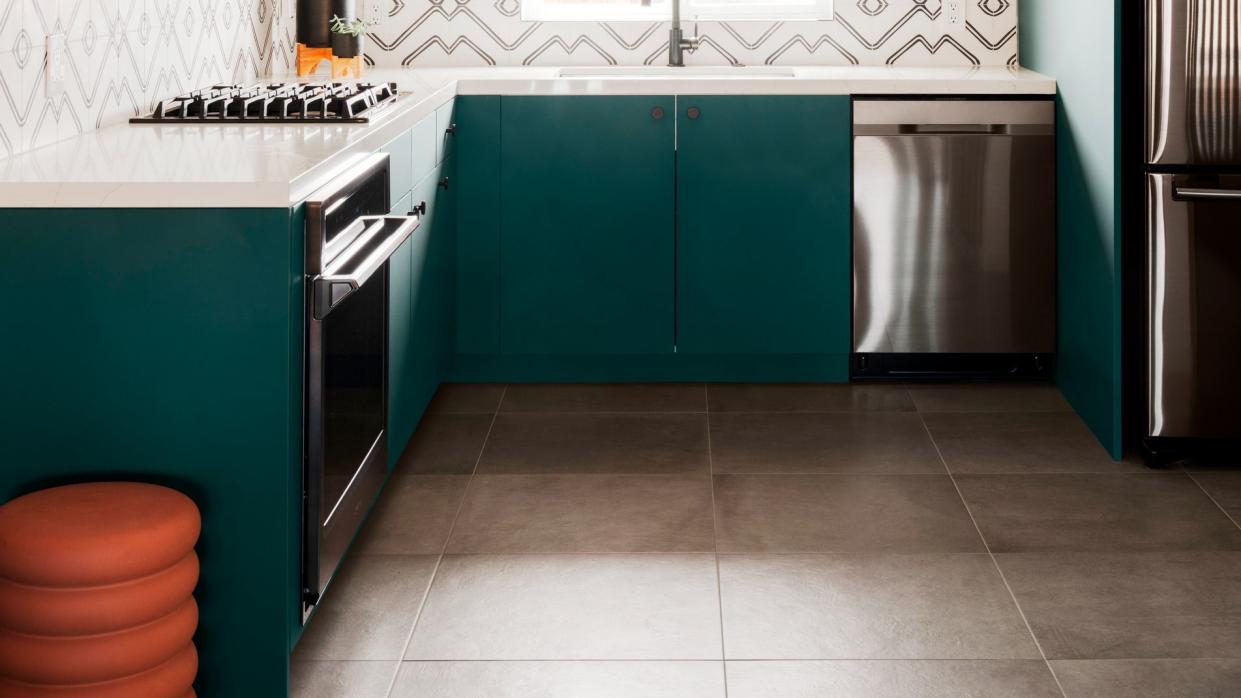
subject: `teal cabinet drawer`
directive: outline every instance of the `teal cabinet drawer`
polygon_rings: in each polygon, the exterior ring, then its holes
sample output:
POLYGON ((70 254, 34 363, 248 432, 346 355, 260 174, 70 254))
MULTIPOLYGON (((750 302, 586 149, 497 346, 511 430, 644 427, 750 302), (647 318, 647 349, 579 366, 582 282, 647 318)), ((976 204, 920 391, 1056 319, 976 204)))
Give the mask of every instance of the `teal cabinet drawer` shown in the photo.
POLYGON ((412 186, 428 177, 437 165, 437 138, 435 113, 427 115, 415 124, 410 133, 411 139, 412 178, 410 184, 412 186))
POLYGON ((692 96, 679 98, 677 181, 677 351, 695 354, 849 354, 851 328, 851 103, 847 96, 692 96))
POLYGON ((452 156, 455 131, 454 112, 455 100, 452 100, 436 109, 437 155, 436 163, 441 163, 452 156))
POLYGON ((401 197, 390 209, 390 215, 405 215, 411 210, 412 196, 412 192, 410 192, 401 197))
POLYGON ((500 334, 502 354, 661 354, 673 351, 675 143, 672 97, 522 97, 502 97, 501 128, 500 334))
POLYGON ((411 190, 415 182, 413 155, 413 132, 407 131, 380 149, 389 155, 390 179, 390 202, 397 202, 407 193, 411 190))

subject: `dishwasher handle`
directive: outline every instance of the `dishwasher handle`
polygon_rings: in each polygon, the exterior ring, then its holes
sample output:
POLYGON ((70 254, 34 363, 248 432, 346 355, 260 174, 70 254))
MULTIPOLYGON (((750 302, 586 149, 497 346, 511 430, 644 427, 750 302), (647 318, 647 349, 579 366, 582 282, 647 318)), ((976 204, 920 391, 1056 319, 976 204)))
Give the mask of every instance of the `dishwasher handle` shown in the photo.
POLYGON ((1002 124, 903 124, 897 126, 897 133, 904 135, 961 135, 965 134, 990 135, 1000 135, 1008 132, 1008 125, 1002 124))

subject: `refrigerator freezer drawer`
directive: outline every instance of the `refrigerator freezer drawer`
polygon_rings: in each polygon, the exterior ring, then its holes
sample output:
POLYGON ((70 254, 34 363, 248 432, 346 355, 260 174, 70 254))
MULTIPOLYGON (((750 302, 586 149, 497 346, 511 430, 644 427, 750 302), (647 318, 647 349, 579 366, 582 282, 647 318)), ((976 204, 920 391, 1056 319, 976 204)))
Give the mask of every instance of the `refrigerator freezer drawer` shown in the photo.
POLYGON ((1228 166, 1241 164, 1241 64, 1238 57, 1241 50, 1241 0, 1147 0, 1146 99, 1146 161, 1153 165, 1228 166))
POLYGON ((1148 176, 1147 276, 1148 368, 1148 437, 1241 438, 1241 227, 1241 176, 1202 176, 1157 174, 1148 176))

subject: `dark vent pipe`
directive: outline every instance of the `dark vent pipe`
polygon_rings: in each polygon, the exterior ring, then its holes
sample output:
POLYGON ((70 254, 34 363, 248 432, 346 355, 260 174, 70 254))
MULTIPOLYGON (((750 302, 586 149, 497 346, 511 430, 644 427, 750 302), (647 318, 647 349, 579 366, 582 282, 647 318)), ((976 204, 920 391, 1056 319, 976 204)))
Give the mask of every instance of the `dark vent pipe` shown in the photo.
POLYGON ((329 25, 333 15, 350 18, 357 16, 356 0, 297 0, 297 41, 312 48, 325 48, 331 46, 329 25))

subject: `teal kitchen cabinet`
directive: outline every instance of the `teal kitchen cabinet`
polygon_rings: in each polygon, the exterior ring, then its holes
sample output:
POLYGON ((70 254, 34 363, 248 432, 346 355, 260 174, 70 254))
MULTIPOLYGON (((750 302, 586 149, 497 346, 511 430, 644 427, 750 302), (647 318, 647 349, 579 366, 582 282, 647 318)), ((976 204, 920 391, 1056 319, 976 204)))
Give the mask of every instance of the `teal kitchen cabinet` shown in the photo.
POLYGON ((304 313, 303 208, 239 209, 8 209, 0 232, 9 268, 0 283, 5 298, 27 300, 7 307, 5 341, 0 342, 0 362, 7 368, 0 380, 0 502, 37 489, 71 482, 120 479, 151 482, 177 488, 197 502, 203 518, 197 549, 202 568, 195 596, 200 614, 194 641, 201 657, 195 688, 200 696, 286 696, 289 654, 300 619, 299 601, 304 313))
POLYGON ((414 130, 404 132, 379 150, 389 155, 389 185, 390 189, 389 200, 393 205, 408 193, 415 181, 414 142, 414 130))
POLYGON ((500 210, 500 118, 501 96, 461 96, 456 98, 450 124, 456 125, 452 140, 455 156, 450 193, 460 204, 455 216, 456 234, 456 353, 465 356, 494 356, 499 354, 500 210))
POLYGON ((443 148, 438 134, 437 113, 430 113, 396 141, 411 143, 410 172, 419 179, 392 208, 391 215, 420 215, 420 225, 391 258, 389 269, 389 343, 388 400, 389 467, 394 468, 446 371, 454 351, 455 315, 455 249, 454 196, 439 183, 447 176, 448 164, 440 161, 443 148))
POLYGON ((674 205, 675 189, 674 98, 661 96, 581 97, 520 97, 501 97, 500 161, 499 320, 500 352, 507 355, 647 355, 672 353, 674 338, 674 205))
MULTIPOLYGON (((420 226, 393 254, 389 261, 388 396, 388 467, 394 467, 406 443, 412 435, 417 420, 414 387, 415 381, 414 350, 412 342, 413 296, 412 282, 413 266, 413 251, 423 233, 420 226)), ((406 195, 392 208, 391 215, 405 215, 410 209, 410 195, 406 195)))
POLYGON ((840 371, 845 373, 851 333, 851 211, 850 98, 837 96, 694 96, 678 98, 677 208, 677 347, 678 353, 738 355, 839 355, 840 371))

